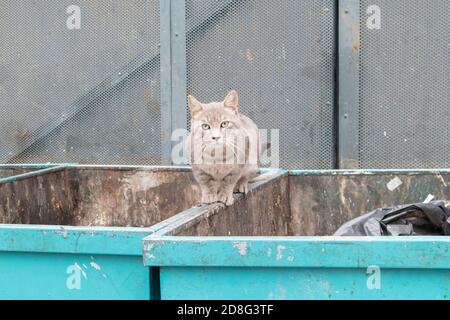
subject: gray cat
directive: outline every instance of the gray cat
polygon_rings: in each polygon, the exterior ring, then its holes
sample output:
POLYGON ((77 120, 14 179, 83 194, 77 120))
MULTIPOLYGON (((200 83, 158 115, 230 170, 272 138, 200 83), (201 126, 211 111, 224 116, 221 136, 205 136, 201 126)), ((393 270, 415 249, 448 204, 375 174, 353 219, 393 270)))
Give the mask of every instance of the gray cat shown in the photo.
POLYGON ((186 150, 189 156, 195 179, 199 183, 202 193, 202 203, 208 203, 221 202, 228 206, 233 204, 233 192, 237 191, 246 194, 248 190, 248 182, 256 175, 259 161, 260 143, 258 127, 251 119, 239 113, 238 106, 238 93, 232 89, 225 98, 223 102, 201 103, 192 96, 187 97, 192 118, 191 125, 191 131, 186 142, 186 150))

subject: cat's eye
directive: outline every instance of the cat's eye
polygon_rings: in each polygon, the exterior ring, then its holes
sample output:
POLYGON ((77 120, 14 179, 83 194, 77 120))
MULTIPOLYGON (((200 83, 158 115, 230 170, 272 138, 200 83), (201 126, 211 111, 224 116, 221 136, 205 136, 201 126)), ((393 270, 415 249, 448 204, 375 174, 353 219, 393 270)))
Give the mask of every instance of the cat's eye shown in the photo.
POLYGON ((229 125, 229 121, 223 121, 221 124, 221 128, 227 128, 229 125))
POLYGON ((205 123, 203 124, 202 125, 202 129, 205 130, 209 130, 210 129, 210 125, 205 123))

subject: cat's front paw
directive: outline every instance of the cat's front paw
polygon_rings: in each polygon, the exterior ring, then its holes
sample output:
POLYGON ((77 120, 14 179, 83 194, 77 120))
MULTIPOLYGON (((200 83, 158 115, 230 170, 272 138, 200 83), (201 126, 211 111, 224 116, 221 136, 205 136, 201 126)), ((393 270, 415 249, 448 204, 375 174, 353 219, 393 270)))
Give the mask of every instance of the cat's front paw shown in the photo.
POLYGON ((205 204, 209 204, 217 202, 219 202, 219 198, 218 198, 217 194, 204 194, 203 193, 201 202, 205 204))
POLYGON ((247 194, 249 190, 248 183, 246 182, 247 183, 243 183, 238 185, 238 189, 239 193, 243 193, 244 195, 248 195, 247 194))
POLYGON ((232 192, 230 193, 220 193, 219 196, 219 202, 221 202, 223 203, 227 206, 231 206, 234 202, 233 194, 232 192))

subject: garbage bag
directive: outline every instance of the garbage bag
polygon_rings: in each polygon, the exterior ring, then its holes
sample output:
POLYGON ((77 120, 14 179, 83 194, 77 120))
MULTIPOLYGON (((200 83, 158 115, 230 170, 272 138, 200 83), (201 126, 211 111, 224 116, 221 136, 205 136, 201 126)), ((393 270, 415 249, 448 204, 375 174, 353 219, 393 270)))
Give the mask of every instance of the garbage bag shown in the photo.
POLYGON ((450 202, 446 201, 433 201, 429 203, 421 203, 397 206, 392 208, 380 208, 359 217, 348 222, 343 225, 335 232, 334 236, 413 236, 436 235, 450 235, 450 202))

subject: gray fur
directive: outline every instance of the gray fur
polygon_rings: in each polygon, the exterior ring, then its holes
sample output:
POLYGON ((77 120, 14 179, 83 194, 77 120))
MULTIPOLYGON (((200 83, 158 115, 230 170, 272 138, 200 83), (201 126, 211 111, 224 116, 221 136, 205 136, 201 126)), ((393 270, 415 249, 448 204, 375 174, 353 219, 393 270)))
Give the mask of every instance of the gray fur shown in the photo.
POLYGON ((257 125, 249 118, 239 113, 237 92, 233 90, 227 96, 223 102, 216 102, 205 104, 199 102, 193 96, 189 96, 189 107, 192 115, 191 130, 186 142, 186 147, 191 163, 194 176, 202 191, 202 203, 222 202, 228 206, 233 205, 233 192, 237 191, 246 194, 248 190, 248 183, 257 173, 260 149, 260 139, 257 125))

